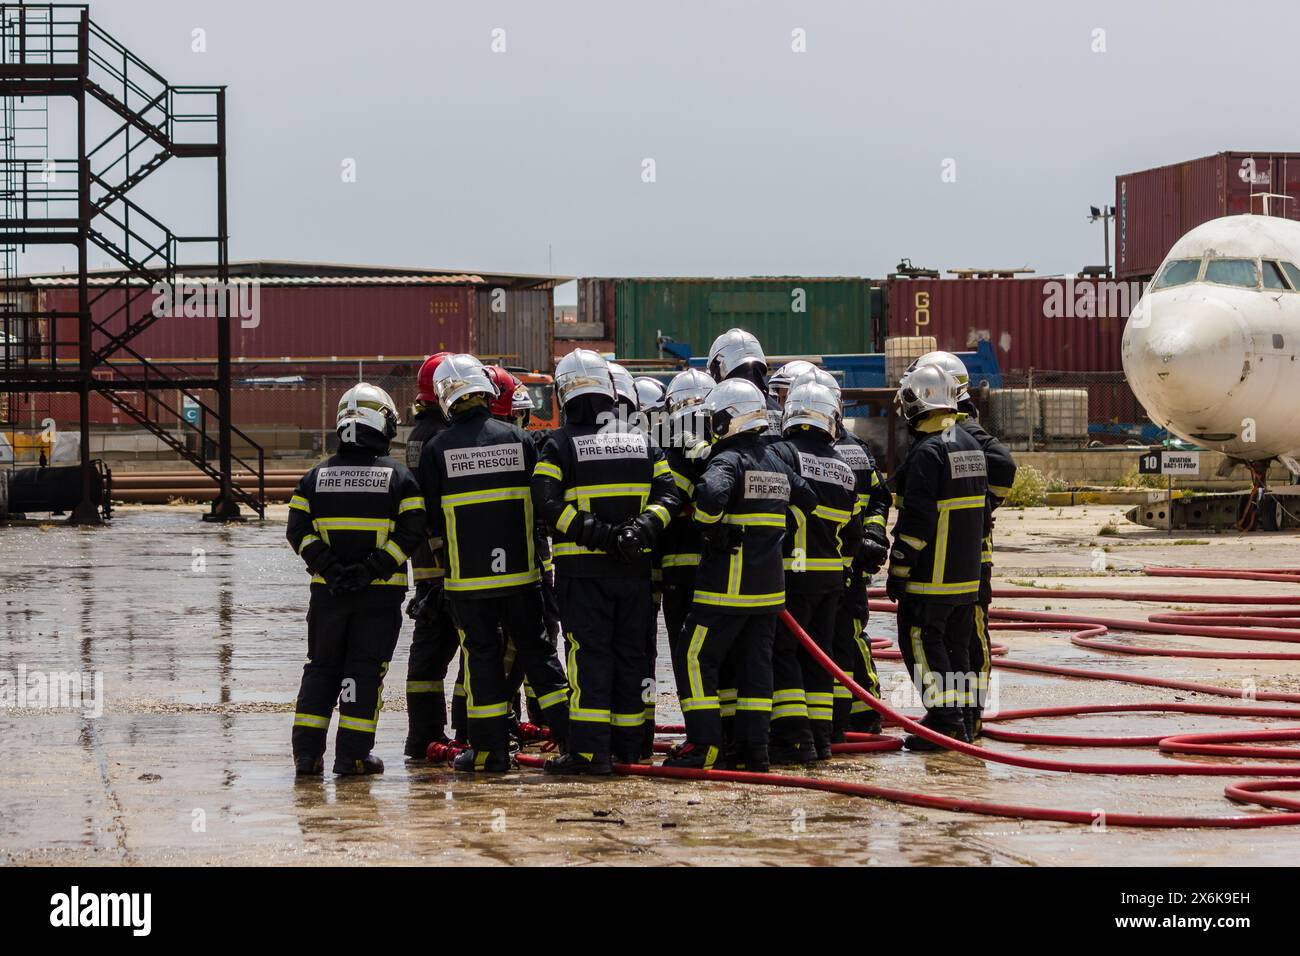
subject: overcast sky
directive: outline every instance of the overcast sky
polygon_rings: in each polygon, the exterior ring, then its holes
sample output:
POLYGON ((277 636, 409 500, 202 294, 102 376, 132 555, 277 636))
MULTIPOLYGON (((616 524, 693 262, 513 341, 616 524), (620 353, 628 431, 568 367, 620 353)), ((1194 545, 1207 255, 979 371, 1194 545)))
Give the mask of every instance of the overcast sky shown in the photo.
MULTIPOLYGON (((1043 274, 1071 270, 1102 260, 1101 226, 1086 221, 1088 206, 1114 201, 1114 175, 1229 149, 1300 150, 1294 111, 1296 9, 1293 3, 1095 2, 613 2, 438 2, 297 0, 96 0, 91 16, 172 82, 228 84, 232 259, 273 258, 583 275, 742 274, 885 275, 903 256, 932 267, 1031 265, 1043 274), (355 160, 356 182, 341 181, 344 160, 355 160), (206 52, 193 52, 195 28, 205 30, 206 52), (654 182, 643 182, 646 159, 654 160, 654 182), (497 29, 504 31, 504 52, 492 51, 497 29)), ((163 220, 190 226, 210 202, 210 182, 181 160, 164 167, 139 200, 163 220)))

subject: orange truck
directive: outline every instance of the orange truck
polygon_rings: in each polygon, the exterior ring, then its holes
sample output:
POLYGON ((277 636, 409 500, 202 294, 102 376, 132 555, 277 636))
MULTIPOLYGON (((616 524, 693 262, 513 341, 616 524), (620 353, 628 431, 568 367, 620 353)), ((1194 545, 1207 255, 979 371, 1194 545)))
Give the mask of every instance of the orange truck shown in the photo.
POLYGON ((559 409, 555 399, 554 379, 551 375, 507 367, 511 372, 525 384, 531 394, 535 407, 530 415, 529 430, 557 428, 560 423, 559 409))

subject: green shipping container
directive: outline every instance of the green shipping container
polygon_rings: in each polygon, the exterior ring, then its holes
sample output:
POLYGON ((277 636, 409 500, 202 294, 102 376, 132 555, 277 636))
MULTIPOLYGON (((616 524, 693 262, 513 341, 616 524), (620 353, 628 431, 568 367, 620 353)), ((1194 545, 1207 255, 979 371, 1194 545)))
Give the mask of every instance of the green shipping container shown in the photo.
POLYGON ((859 278, 780 278, 678 278, 620 279, 615 282, 616 316, 616 353, 620 359, 653 358, 659 355, 658 337, 662 335, 677 343, 689 343, 694 355, 705 354, 716 336, 732 327, 746 328, 760 339, 767 354, 775 356, 876 352, 881 295, 870 280, 859 278))

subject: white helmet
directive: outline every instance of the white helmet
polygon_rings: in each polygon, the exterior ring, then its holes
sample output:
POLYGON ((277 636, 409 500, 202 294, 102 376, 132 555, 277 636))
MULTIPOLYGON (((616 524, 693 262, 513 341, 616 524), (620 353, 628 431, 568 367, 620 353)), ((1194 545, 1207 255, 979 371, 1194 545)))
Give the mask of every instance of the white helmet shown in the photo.
POLYGON ((614 385, 616 397, 630 403, 634 410, 639 409, 639 397, 634 377, 621 365, 614 362, 608 362, 608 369, 614 385))
POLYGON ((814 383, 830 389, 839 398, 842 390, 839 382, 834 375, 820 367, 814 366, 808 370, 795 376, 790 382, 789 387, 790 391, 802 384, 814 383))
POLYGON ((342 436, 345 427, 360 425, 370 428, 390 440, 396 435, 399 422, 397 408, 391 396, 380 387, 362 382, 354 386, 343 394, 338 404, 336 420, 336 428, 342 436))
POLYGON ((461 353, 448 356, 438 366, 433 379, 433 386, 440 406, 448 416, 456 402, 471 395, 482 394, 490 398, 498 397, 498 390, 480 360, 472 355, 461 353))
POLYGON ((932 411, 956 411, 958 387, 957 382, 947 370, 937 365, 921 365, 903 376, 895 399, 907 420, 911 422, 932 411))
POLYGON ((909 373, 923 365, 936 365, 945 369, 956 381, 958 388, 958 401, 966 399, 969 394, 969 373, 964 363, 954 353, 939 350, 922 355, 911 364, 908 369, 909 373))
POLYGON ((779 402, 784 403, 794 380, 799 376, 817 367, 807 360, 797 359, 786 363, 772 373, 768 381, 768 393, 779 402))
POLYGON ((587 349, 576 349, 560 359, 556 366, 555 385, 562 406, 571 400, 582 395, 597 394, 616 400, 616 394, 608 363, 600 354, 587 349))
POLYGON ((648 412, 661 411, 666 408, 666 387, 661 380, 648 376, 640 376, 635 379, 635 383, 640 407, 648 412))
POLYGON ((711 434, 715 441, 748 432, 761 432, 768 429, 767 404, 764 394, 752 383, 743 379, 730 379, 717 384, 707 395, 701 405, 711 434))
POLYGON ((818 429, 833 439, 839 438, 842 413, 838 394, 823 385, 810 381, 791 388, 784 408, 781 431, 786 432, 799 426, 805 425, 818 429))
POLYGON ((706 373, 699 369, 692 368, 681 372, 674 377, 669 384, 665 394, 668 410, 674 419, 689 413, 703 402, 715 385, 713 379, 706 373))
POLYGON ((717 383, 727 379, 736 369, 749 364, 759 364, 766 372, 767 362, 760 343, 756 337, 747 331, 737 328, 733 328, 719 335, 714 341, 710 349, 708 361, 708 371, 717 383))

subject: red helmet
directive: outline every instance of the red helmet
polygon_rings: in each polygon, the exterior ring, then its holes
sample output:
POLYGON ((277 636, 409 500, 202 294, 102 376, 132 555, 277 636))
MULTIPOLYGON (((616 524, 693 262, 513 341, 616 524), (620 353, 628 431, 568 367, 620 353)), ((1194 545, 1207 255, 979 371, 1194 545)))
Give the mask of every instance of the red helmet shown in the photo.
POLYGON ((520 380, 501 366, 492 365, 485 368, 490 379, 497 388, 497 396, 489 402, 492 416, 506 420, 510 420, 514 414, 513 403, 513 397, 516 389, 522 385, 520 380))
POLYGON ((430 404, 436 404, 437 398, 433 385, 434 375, 440 362, 452 353, 447 351, 443 351, 434 354, 426 359, 419 370, 417 378, 417 399, 430 404))

